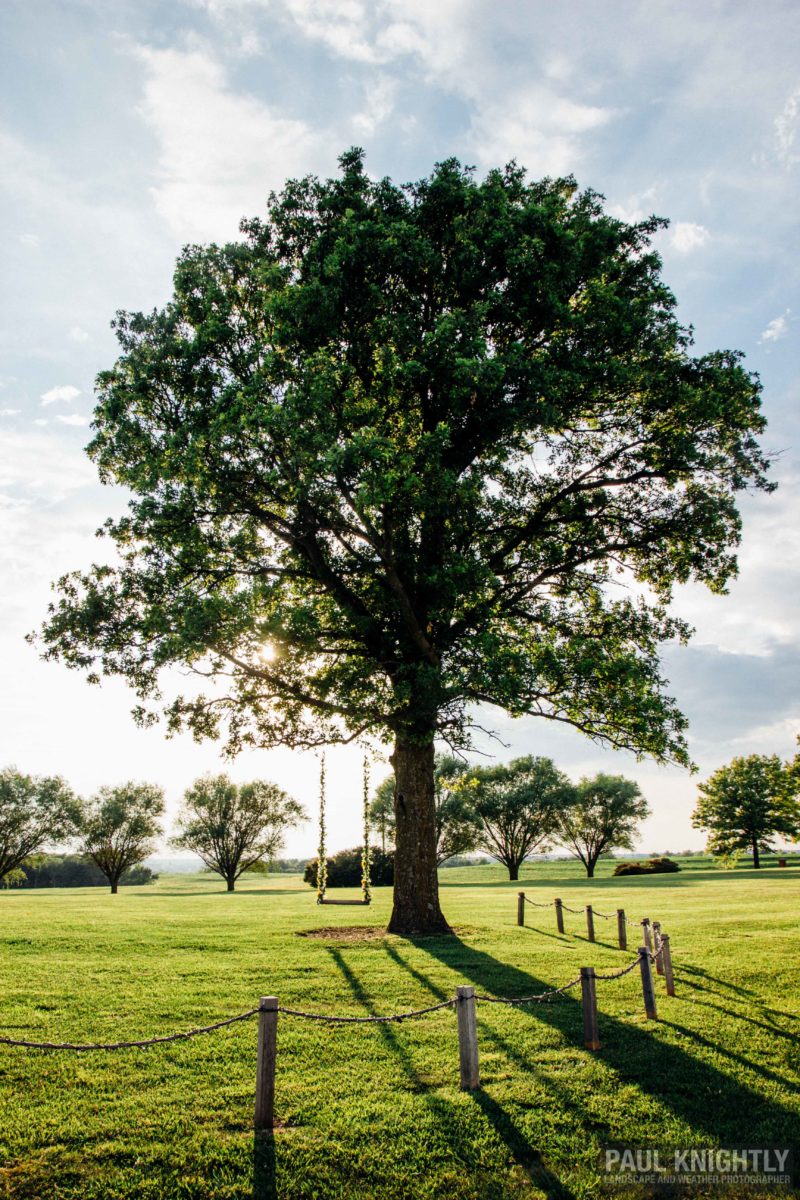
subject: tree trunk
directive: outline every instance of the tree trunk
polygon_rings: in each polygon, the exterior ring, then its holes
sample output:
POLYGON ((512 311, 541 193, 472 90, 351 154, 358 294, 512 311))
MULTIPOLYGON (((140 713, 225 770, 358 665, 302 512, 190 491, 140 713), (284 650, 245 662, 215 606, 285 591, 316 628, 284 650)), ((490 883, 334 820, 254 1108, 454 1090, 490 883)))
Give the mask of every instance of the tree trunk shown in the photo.
POLYGON ((118 894, 118 881, 111 881, 111 894, 118 894))
POLYGON ((227 892, 229 893, 234 892, 235 888, 235 881, 232 879, 227 879, 226 884, 227 882, 227 892))
POLYGON ((404 935, 446 933, 451 932, 439 906, 434 788, 434 750, 432 741, 424 745, 413 744, 398 737, 391 760, 396 779, 395 800, 396 831, 395 838, 394 902, 388 932, 404 935))
POLYGON ((594 875, 594 871, 595 863, 592 861, 588 861, 586 867, 587 877, 592 878, 594 875))
POLYGON ((507 864, 508 868, 509 876, 509 881, 514 881, 518 880, 519 876, 519 864, 511 863, 512 864, 507 864))
POLYGON ((753 859, 753 865, 754 869, 760 869, 760 863, 758 845, 757 840, 754 839, 752 843, 753 859))

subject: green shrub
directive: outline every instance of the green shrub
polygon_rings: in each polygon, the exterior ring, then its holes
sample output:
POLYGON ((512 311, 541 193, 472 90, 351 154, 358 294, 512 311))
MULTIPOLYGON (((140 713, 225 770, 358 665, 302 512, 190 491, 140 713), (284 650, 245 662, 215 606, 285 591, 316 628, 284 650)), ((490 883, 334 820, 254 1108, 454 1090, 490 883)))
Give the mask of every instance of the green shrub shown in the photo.
POLYGON ((613 876, 619 876, 665 873, 673 873, 680 870, 680 865, 667 858, 661 856, 644 861, 633 861, 621 862, 614 868, 613 876))
MULTIPOLYGON (((359 887, 362 881, 361 846, 353 849, 343 850, 327 860, 328 864, 327 887, 359 887)), ((370 879, 374 886, 391 886, 394 881, 394 856, 391 852, 386 854, 372 847, 370 879)), ((315 858, 307 863, 303 880, 313 887, 317 888, 317 868, 318 860, 315 858)))

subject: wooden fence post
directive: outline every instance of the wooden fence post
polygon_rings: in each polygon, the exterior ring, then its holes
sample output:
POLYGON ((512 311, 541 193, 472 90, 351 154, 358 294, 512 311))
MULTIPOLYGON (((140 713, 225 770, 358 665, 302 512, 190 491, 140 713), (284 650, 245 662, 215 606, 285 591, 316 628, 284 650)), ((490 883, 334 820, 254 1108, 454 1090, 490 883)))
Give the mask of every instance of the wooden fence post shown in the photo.
POLYGON ((518 926, 524 926, 525 920, 525 892, 518 892, 517 921, 518 926))
POLYGON ((665 979, 666 991, 669 996, 675 996, 675 992, 669 935, 662 933, 661 938, 663 969, 665 979))
POLYGON ((586 1049, 596 1051, 600 1049, 597 1007, 595 969, 591 967, 580 967, 582 996, 584 1044, 586 1049))
POLYGON ((649 917, 644 917, 641 922, 644 944, 651 953, 653 952, 652 929, 649 917))
POLYGON ((651 967, 650 952, 647 946, 641 946, 638 951, 642 982, 642 987, 645 1010, 648 1019, 657 1019, 656 1001, 651 967))
POLYGON ((554 905, 556 914, 557 928, 559 933, 564 934, 564 926, 562 901, 559 897, 554 900, 554 905))
POLYGON ((653 950, 656 957, 655 963, 656 967, 656 971, 658 975, 664 975, 663 959, 663 955, 659 953, 661 946, 662 939, 661 934, 661 926, 659 921, 653 921, 652 925, 653 935, 653 950))
POLYGON ((259 1011, 256 1092, 255 1101, 255 1130, 271 1130, 274 1125, 274 1097, 278 1008, 278 1002, 276 996, 261 997, 259 1011))
POLYGON ((587 929, 587 934, 589 942, 595 942, 595 934, 593 914, 593 909, 591 905, 587 905, 585 911, 586 911, 587 929))
POLYGON ((620 907, 617 911, 617 922, 619 947, 622 951, 627 949, 627 933, 625 911, 620 907))
POLYGON ((475 995, 473 986, 458 986, 456 990, 460 1069, 460 1085, 462 1090, 474 1090, 480 1087, 477 1036, 475 995))

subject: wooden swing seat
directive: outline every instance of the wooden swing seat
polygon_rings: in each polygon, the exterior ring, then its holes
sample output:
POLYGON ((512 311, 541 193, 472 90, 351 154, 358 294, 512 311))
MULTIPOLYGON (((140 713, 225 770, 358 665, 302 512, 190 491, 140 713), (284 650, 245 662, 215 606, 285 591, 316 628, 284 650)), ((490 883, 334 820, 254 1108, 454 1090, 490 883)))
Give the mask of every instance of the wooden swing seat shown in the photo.
POLYGON ((372 902, 370 900, 334 899, 320 898, 316 901, 319 904, 336 905, 343 906, 367 906, 372 902))

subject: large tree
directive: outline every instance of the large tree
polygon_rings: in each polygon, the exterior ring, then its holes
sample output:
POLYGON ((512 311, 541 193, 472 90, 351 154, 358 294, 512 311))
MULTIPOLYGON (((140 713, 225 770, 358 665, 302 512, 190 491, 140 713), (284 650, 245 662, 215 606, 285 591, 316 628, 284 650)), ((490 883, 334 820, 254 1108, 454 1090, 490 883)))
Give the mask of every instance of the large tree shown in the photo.
POLYGON ((476 704, 567 723, 610 745, 685 763, 684 719, 664 690, 658 647, 690 631, 666 612, 672 585, 694 579, 721 593, 734 571, 739 524, 734 494, 743 487, 767 487, 758 383, 730 350, 694 357, 649 240, 662 222, 625 223, 604 213, 601 197, 564 179, 530 182, 515 164, 479 180, 452 159, 437 165, 429 178, 402 187, 367 176, 359 150, 343 155, 339 178, 294 180, 270 199, 267 218, 243 223, 244 240, 225 246, 187 247, 176 266, 173 298, 160 312, 117 315, 118 362, 99 376, 90 453, 104 482, 129 489, 130 511, 105 525, 119 558, 63 580, 43 632, 45 653, 89 674, 123 675, 139 693, 138 718, 148 722, 163 705, 170 731, 187 726, 198 737, 225 735, 230 752, 244 745, 312 747, 371 734, 392 741, 396 782, 396 878, 391 931, 446 930, 437 888, 433 739, 466 746, 476 704), (158 681, 179 663, 210 681, 161 701, 158 681), (615 580, 638 585, 614 596, 615 580))
POLYGON ((301 804, 270 781, 260 780, 238 785, 227 776, 222 774, 199 778, 184 794, 183 807, 178 819, 179 834, 172 841, 179 848, 189 850, 198 855, 208 868, 225 879, 228 892, 234 892, 236 880, 247 870, 260 863, 267 863, 277 856, 282 847, 286 831, 306 819, 306 814, 301 804))
POLYGON ((459 790, 465 797, 469 797, 478 827, 477 845, 506 866, 510 880, 518 880, 520 867, 526 858, 537 849, 543 850, 555 826, 558 812, 572 797, 572 784, 549 758, 526 756, 507 763, 473 769, 461 779, 459 790))
POLYGON ((692 818, 693 827, 708 831, 708 849, 714 854, 729 855, 743 849, 751 850, 754 869, 760 868, 760 850, 770 850, 775 834, 792 839, 800 836, 800 755, 796 755, 793 761, 784 763, 777 754, 768 756, 753 754, 745 757, 738 757, 715 771, 708 780, 697 786, 700 796, 692 818))
MULTIPOLYGON (((452 755, 437 753, 434 760, 434 789, 436 857, 437 866, 458 855, 468 853, 476 848, 478 829, 474 809, 464 791, 454 786, 467 769, 467 762, 452 755)), ((395 801, 397 782, 393 772, 378 785, 371 809, 371 818, 381 833, 382 850, 385 854, 387 837, 392 844, 395 839, 395 801)))
POLYGON ((156 840, 162 832, 160 822, 164 809, 163 790, 155 784, 128 782, 118 786, 101 788, 88 804, 82 828, 82 850, 106 876, 113 894, 117 894, 120 881, 125 872, 143 861, 156 850, 156 840))
POLYGON ((23 861, 46 845, 53 846, 65 842, 76 834, 81 820, 81 803, 63 779, 56 777, 31 776, 20 772, 12 765, 0 770, 0 880, 17 869, 23 861))
POLYGON ((557 815, 556 830, 559 842, 586 867, 587 877, 593 877, 596 864, 601 855, 615 848, 633 849, 639 823, 648 816, 650 811, 637 783, 622 777, 601 773, 592 778, 584 778, 575 786, 571 800, 557 815))

